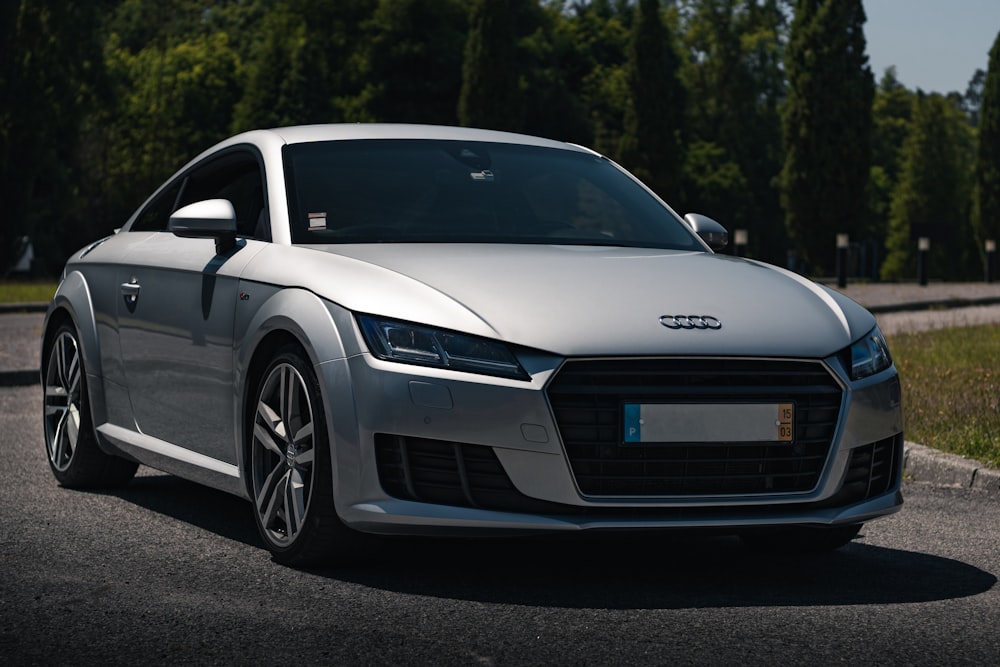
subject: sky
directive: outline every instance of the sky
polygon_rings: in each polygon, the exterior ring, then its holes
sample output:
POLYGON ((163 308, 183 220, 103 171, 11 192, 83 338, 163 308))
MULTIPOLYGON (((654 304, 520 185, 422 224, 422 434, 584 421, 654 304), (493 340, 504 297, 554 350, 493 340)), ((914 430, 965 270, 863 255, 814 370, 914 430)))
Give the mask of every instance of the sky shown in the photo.
POLYGON ((877 84, 887 67, 895 65, 898 80, 909 89, 919 88, 926 92, 947 93, 953 91, 964 93, 977 68, 987 70, 990 49, 1000 30, 1000 0, 862 0, 867 19, 865 31, 870 66, 877 84))

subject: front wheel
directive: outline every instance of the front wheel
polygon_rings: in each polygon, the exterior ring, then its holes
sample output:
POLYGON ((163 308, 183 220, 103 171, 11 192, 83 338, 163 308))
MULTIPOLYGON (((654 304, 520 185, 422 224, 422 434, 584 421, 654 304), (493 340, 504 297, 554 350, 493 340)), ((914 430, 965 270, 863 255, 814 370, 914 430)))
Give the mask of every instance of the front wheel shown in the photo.
POLYGON ((43 370, 44 384, 44 398, 43 415, 47 456, 52 473, 62 485, 69 488, 112 487, 124 485, 132 478, 137 468, 137 463, 104 453, 98 445, 90 414, 84 363, 75 329, 70 324, 64 324, 57 331, 50 348, 47 362, 43 370))
POLYGON ((361 535, 343 525, 336 513, 332 490, 332 465, 323 407, 317 379, 307 359, 297 346, 286 346, 278 351, 263 374, 255 392, 254 412, 250 421, 250 477, 257 527, 274 559, 285 564, 299 566, 356 556, 361 535))

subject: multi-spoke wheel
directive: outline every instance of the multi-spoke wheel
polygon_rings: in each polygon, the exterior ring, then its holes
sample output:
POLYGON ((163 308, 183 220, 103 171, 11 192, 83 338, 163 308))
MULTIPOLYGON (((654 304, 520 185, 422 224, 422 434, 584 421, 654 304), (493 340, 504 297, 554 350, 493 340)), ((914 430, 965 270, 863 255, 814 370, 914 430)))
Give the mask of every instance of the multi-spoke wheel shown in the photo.
POLYGON ((334 507, 330 455, 318 383, 310 365, 297 347, 285 347, 280 349, 263 374, 255 395, 251 425, 250 475, 256 521, 259 531, 276 560, 290 564, 301 565, 344 554, 357 541, 357 536, 340 522, 334 507))
POLYGON ((99 447, 94 433, 89 410, 85 371, 79 343, 73 328, 64 324, 56 333, 49 349, 47 362, 43 370, 45 384, 43 413, 46 447, 50 466, 59 482, 67 487, 116 486, 128 482, 135 473, 138 464, 104 453, 99 447))

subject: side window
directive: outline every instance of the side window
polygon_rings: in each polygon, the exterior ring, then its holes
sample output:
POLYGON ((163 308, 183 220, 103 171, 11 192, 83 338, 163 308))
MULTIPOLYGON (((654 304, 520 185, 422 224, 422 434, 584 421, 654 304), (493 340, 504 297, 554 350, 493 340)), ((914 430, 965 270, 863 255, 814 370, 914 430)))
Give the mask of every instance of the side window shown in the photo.
POLYGON ((180 192, 183 179, 179 179, 171 186, 165 190, 146 206, 130 227, 130 231, 162 231, 167 229, 170 214, 175 210, 175 206, 180 192))
POLYGON ((207 199, 228 199, 233 205, 236 213, 237 233, 241 236, 269 240, 270 236, 263 178, 260 164, 255 154, 248 151, 231 151, 196 167, 189 175, 178 204, 178 208, 187 204, 207 199))

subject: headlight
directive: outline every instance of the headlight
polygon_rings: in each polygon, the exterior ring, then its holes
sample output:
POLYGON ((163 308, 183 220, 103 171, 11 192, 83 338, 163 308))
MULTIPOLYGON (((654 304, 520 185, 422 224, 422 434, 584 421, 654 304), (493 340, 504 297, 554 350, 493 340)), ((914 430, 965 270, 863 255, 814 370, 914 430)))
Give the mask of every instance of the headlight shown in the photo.
POLYGON ((380 359, 405 363, 525 380, 530 378, 505 344, 488 339, 392 320, 359 314, 358 320, 363 335, 372 353, 380 359))
POLYGON ((892 365, 892 360, 885 340, 879 328, 875 327, 866 335, 852 345, 849 350, 851 375, 852 380, 859 380, 883 371, 892 365))

